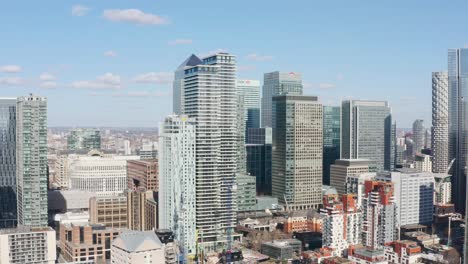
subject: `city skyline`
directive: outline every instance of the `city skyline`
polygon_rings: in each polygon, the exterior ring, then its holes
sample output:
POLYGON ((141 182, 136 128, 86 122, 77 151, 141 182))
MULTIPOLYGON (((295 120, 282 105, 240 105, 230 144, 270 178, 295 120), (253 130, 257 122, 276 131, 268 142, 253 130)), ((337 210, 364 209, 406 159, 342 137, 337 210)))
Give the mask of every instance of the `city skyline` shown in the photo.
POLYGON ((192 53, 205 56, 212 51, 225 50, 237 56, 239 68, 238 78, 261 79, 264 73, 274 71, 293 71, 303 73, 304 95, 317 95, 324 105, 339 105, 342 99, 388 100, 399 127, 410 127, 412 120, 421 119, 430 124, 431 108, 430 72, 447 69, 446 49, 466 46, 468 42, 461 25, 465 3, 437 7, 430 4, 407 3, 400 5, 369 2, 332 4, 301 1, 281 7, 250 3, 247 9, 243 1, 227 4, 230 15, 212 1, 184 4, 184 9, 170 2, 163 2, 153 5, 148 2, 134 3, 126 1, 115 1, 111 3, 98 3, 86 1, 72 3, 53 1, 46 3, 28 3, 29 8, 24 10, 22 1, 5 3, 0 13, 0 22, 7 25, 3 30, 4 41, 0 45, 0 91, 5 97, 32 93, 49 97, 49 126, 101 126, 156 127, 171 111, 173 71, 181 61, 192 53), (192 19, 191 13, 210 11, 211 17, 220 22, 214 25, 207 18, 192 19), (251 21, 249 31, 238 26, 238 14, 251 21), (277 19, 283 12, 292 12, 296 15, 287 23, 277 19), (406 113, 408 103, 421 111, 406 113), (278 38, 278 32, 288 32, 289 38, 278 38), (19 13, 24 19, 12 24, 19 13), (32 26, 40 23, 43 27, 31 31, 32 26), (208 27, 210 32, 192 29, 208 27), (331 14, 336 14, 336 19, 326 19, 331 14))

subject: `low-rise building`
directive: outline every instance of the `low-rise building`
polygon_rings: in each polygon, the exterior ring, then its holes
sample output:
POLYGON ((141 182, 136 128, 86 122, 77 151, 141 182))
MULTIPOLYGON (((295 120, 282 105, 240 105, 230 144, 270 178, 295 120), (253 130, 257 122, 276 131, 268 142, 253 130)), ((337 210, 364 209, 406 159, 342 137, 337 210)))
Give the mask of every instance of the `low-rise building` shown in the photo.
POLYGON ((294 239, 285 239, 281 240, 276 240, 262 243, 261 248, 261 253, 266 255, 273 259, 288 260, 301 255, 302 245, 301 241, 294 239))
POLYGON ((402 264, 407 264, 422 263, 420 262, 422 255, 422 249, 416 242, 404 240, 402 241, 396 241, 384 249, 385 253, 385 258, 389 263, 402 264))
POLYGON ((292 211, 289 215, 284 223, 283 231, 286 233, 291 233, 301 231, 305 231, 322 232, 322 225, 324 216, 320 214, 314 210, 307 211, 292 211))
POLYGON ((360 248, 359 248, 354 250, 350 250, 350 255, 348 255, 348 259, 352 261, 353 264, 388 264, 388 262, 385 258, 385 253, 383 249, 360 248))
POLYGON ((56 235, 54 230, 50 227, 44 228, 31 228, 23 226, 18 226, 17 228, 7 229, 0 229, 0 263, 11 264, 37 263, 48 264, 54 264, 56 259, 56 235))
POLYGON ((84 225, 70 224, 60 225, 60 241, 59 245, 63 259, 69 262, 74 262, 93 261, 98 264, 103 264, 110 260, 111 252, 110 246, 113 240, 120 234, 121 230, 117 229, 107 228, 103 225, 92 225, 88 224, 84 225))
POLYGON ((122 264, 159 263, 165 263, 165 259, 164 246, 156 235, 154 231, 127 231, 122 233, 112 242, 111 257, 111 264, 122 264))

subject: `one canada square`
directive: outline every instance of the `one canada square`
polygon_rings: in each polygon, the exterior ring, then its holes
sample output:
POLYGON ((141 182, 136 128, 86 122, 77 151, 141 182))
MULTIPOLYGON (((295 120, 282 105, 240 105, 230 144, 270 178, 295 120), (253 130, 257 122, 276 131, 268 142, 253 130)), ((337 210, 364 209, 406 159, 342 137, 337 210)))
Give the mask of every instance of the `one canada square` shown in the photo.
POLYGON ((235 195, 235 175, 237 168, 239 133, 237 129, 237 102, 238 98, 236 88, 236 57, 227 53, 219 53, 201 59, 193 54, 179 66, 175 73, 174 86, 174 113, 183 114, 195 119, 196 136, 196 222, 199 245, 209 251, 225 248, 227 241, 232 239, 233 228, 235 224, 237 209, 235 195))

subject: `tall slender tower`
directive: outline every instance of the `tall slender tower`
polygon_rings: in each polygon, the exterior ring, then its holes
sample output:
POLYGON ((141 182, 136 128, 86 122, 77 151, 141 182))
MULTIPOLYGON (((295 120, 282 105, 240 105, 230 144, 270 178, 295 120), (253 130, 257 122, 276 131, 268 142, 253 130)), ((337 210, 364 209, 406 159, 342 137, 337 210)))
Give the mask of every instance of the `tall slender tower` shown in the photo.
POLYGON ((386 101, 346 100, 342 102, 341 115, 341 159, 367 159, 371 161, 370 167, 378 171, 387 170, 391 169, 392 160, 391 159, 393 155, 391 153, 392 149, 391 130, 391 109, 386 101))
POLYGON ((413 122, 413 129, 412 127, 413 133, 413 138, 414 144, 412 152, 413 157, 417 154, 415 153, 420 153, 424 146, 425 137, 425 133, 426 131, 424 127, 424 121, 420 119, 418 119, 413 122))
POLYGON ((237 171, 239 143, 238 118, 238 95, 236 87, 236 57, 227 53, 217 53, 201 60, 193 55, 186 61, 185 66, 181 65, 184 72, 180 102, 182 106, 181 113, 195 119, 196 133, 196 222, 198 233, 199 245, 207 250, 218 250, 225 245, 229 245, 237 214, 235 176, 237 171))
POLYGON ((159 222, 160 228, 171 229, 174 233, 176 238, 181 244, 181 251, 184 256, 194 255, 196 251, 196 214, 195 161, 195 120, 184 116, 171 115, 166 118, 160 129, 159 169, 160 173, 159 204, 159 222))
POLYGON ((466 163, 468 147, 465 140, 468 140, 465 135, 468 133, 468 117, 467 113, 468 109, 467 105, 468 91, 468 68, 463 66, 468 64, 468 49, 462 48, 460 49, 449 49, 448 54, 448 69, 449 121, 449 160, 455 159, 453 167, 453 200, 457 212, 464 214, 466 202, 466 163))
POLYGON ((17 220, 16 191, 16 98, 0 98, 0 202, 0 224, 0 228, 10 227, 14 227, 17 220))
POLYGON ((30 96, 18 98, 16 120, 17 118, 17 131, 16 138, 17 146, 16 150, 17 164, 16 170, 17 180, 17 190, 18 224, 33 227, 46 227, 48 224, 47 182, 48 184, 47 161, 47 101, 45 97, 30 95, 30 96))
POLYGON ((339 106, 324 106, 323 109, 323 184, 330 185, 330 167, 336 160, 340 158, 340 117, 341 111, 339 106))
POLYGON ((448 72, 432 72, 432 132, 431 134, 432 162, 433 173, 445 173, 449 164, 448 151, 448 99, 448 72))
POLYGON ((262 94, 262 102, 261 121, 262 127, 272 127, 272 97, 279 95, 302 95, 303 93, 302 77, 301 73, 293 72, 285 73, 287 72, 277 72, 264 73, 264 82, 262 94))
POLYGON ((284 95, 273 97, 273 139, 272 162, 272 194, 283 204, 293 210, 302 210, 320 207, 322 200, 322 157, 323 135, 323 107, 315 96, 297 96, 284 95))

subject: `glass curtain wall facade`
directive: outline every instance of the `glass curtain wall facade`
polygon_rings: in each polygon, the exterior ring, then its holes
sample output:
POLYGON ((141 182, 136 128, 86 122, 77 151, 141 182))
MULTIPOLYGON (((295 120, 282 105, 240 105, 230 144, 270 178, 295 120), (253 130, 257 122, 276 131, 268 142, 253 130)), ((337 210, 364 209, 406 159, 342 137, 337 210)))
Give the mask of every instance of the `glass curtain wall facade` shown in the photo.
POLYGON ((16 98, 0 98, 0 202, 0 228, 13 227, 16 225, 17 218, 16 195, 16 118, 16 98))
POLYGON ((333 162, 340 158, 340 116, 341 108, 338 106, 324 106, 323 109, 323 184, 330 185, 330 165, 335 163, 333 162))

